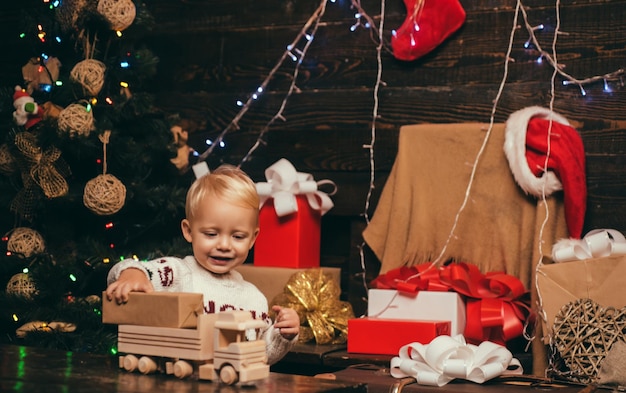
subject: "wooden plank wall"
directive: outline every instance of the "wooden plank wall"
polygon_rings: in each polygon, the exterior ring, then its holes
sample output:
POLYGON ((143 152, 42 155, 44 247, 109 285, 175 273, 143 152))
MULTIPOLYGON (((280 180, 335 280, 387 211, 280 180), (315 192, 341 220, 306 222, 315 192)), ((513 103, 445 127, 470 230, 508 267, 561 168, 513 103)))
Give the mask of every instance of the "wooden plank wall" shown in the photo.
MULTIPOLYGON (((348 0, 329 1, 319 27, 302 63, 296 83, 297 89, 287 100, 283 120, 273 124, 263 138, 264 142, 242 166, 258 181, 263 180, 263 169, 282 157, 290 160, 299 171, 312 173, 316 179, 332 179, 337 185, 334 209, 324 218, 322 252, 328 264, 348 263, 351 274, 350 297, 358 304, 360 260, 358 250, 365 212, 370 218, 394 160, 400 126, 413 123, 488 122, 502 81, 509 40, 517 14, 517 28, 512 42, 507 79, 495 112, 494 121, 503 123, 512 112, 530 105, 549 106, 553 69, 547 62, 537 63, 538 52, 523 48, 529 36, 515 1, 460 0, 468 15, 464 26, 441 46, 422 59, 409 63, 396 60, 388 51, 391 30, 399 27, 406 15, 404 2, 385 0, 382 58, 382 83, 378 92, 378 116, 376 120, 373 168, 367 146, 371 143, 378 66, 376 44, 371 31, 361 27, 351 32, 355 11, 348 0), (370 185, 373 189, 367 206, 370 185)), ((204 152, 203 140, 218 136, 241 111, 235 101, 246 100, 265 79, 320 3, 314 0, 284 1, 157 0, 149 2, 158 24, 150 39, 161 59, 160 105, 190 120, 193 146, 204 152)), ((555 77, 554 110, 578 124, 586 149, 589 199, 585 230, 604 227, 626 231, 626 110, 626 89, 620 80, 608 82, 613 92, 603 92, 603 81, 584 85, 585 96, 577 86, 563 86, 561 77, 555 77)), ((623 67, 626 60, 626 0, 592 0, 584 2, 560 1, 557 59, 565 71, 579 80, 612 72, 623 67)), ((237 123, 240 129, 226 134, 224 148, 214 149, 208 160, 211 167, 222 161, 239 164, 288 94, 295 63, 288 59, 278 69, 264 93, 237 123)), ((545 29, 535 33, 544 49, 551 51, 557 16, 554 0, 531 0, 523 3, 531 26, 545 24, 545 29)), ((360 3, 377 26, 380 22, 381 1, 367 0, 360 3)), ((377 270, 375 263, 365 269, 369 277, 377 270)))

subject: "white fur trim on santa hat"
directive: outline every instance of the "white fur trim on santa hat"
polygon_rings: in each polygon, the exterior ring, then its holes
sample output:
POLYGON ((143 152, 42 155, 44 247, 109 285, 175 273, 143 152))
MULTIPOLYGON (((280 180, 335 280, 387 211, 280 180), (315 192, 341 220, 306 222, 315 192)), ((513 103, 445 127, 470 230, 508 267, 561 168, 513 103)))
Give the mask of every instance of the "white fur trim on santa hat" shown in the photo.
POLYGON ((562 184, 554 173, 550 171, 544 173, 542 177, 536 177, 529 167, 526 155, 526 137, 528 124, 531 119, 535 117, 540 117, 548 120, 552 117, 552 120, 568 126, 570 125, 566 118, 546 108, 535 106, 531 106, 512 113, 507 120, 505 127, 505 134, 504 151, 509 163, 510 168, 515 179, 518 184, 526 193, 540 198, 544 192, 547 197, 556 191, 562 190, 562 184))

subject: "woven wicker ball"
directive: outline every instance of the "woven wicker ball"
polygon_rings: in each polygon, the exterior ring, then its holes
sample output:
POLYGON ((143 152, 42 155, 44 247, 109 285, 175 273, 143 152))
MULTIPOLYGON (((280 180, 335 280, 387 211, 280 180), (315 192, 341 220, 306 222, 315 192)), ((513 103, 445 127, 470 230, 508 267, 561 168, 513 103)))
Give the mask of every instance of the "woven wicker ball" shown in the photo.
POLYGON ((7 246, 7 250, 13 253, 27 257, 35 254, 42 253, 45 249, 45 245, 44 240, 38 232, 30 228, 24 227, 18 227, 12 231, 8 239, 7 246))
POLYGON ((105 64, 100 61, 93 59, 86 59, 76 64, 70 72, 70 78, 81 85, 86 94, 92 96, 97 96, 104 85, 105 74, 106 68, 105 64))
POLYGON ((563 306, 555 318, 553 327, 554 331, 552 342, 568 369, 566 373, 552 370, 563 378, 579 383, 587 384, 592 382, 597 378, 602 362, 615 342, 624 341, 626 329, 626 308, 618 309, 611 307, 603 307, 591 299, 579 299, 563 306))
POLYGON ((126 188, 115 176, 108 174, 103 174, 89 181, 85 186, 83 198, 84 205, 93 212, 98 215, 104 216, 113 214, 119 211, 123 206, 125 202, 126 192, 126 188))
POLYGON ((14 157, 11 155, 8 144, 4 144, 0 146, 0 173, 5 175, 9 175, 15 172, 16 168, 15 161, 14 157))
POLYGON ((109 23, 112 29, 118 31, 123 31, 133 23, 136 15, 136 9, 134 3, 130 0, 100 0, 98 3, 97 10, 109 23))
POLYGON ((7 285, 6 290, 6 294, 18 295, 26 297, 29 297, 36 292, 36 288, 33 282, 30 278, 27 273, 18 273, 11 277, 7 285))
POLYGON ((57 124, 60 131, 68 133, 72 137, 78 135, 87 137, 94 128, 94 120, 92 112, 87 110, 86 107, 80 104, 70 104, 69 106, 62 110, 58 117, 57 124))

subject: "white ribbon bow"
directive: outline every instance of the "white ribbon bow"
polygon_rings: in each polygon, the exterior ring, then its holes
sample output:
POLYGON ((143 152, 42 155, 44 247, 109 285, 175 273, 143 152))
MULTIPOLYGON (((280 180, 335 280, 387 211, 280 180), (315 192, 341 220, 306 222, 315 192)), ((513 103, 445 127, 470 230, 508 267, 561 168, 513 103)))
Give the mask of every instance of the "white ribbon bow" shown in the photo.
POLYGON ((411 343, 400 348, 398 357, 391 358, 391 375, 396 378, 412 377, 416 379, 417 383, 423 385, 440 387, 457 378, 465 379, 477 383, 482 383, 503 374, 521 375, 523 371, 520 361, 513 357, 510 351, 505 347, 489 341, 484 341, 478 346, 466 343, 462 334, 454 337, 443 335, 435 338, 427 346, 420 343, 411 343))
POLYGON ((563 239, 559 241, 553 246, 552 257, 555 262, 564 262, 621 255, 626 255, 626 240, 623 234, 616 230, 612 229, 597 229, 589 232, 581 239, 563 239))
POLYGON ((321 211, 321 215, 323 215, 334 206, 332 201, 329 196, 336 192, 336 187, 335 183, 329 180, 324 180, 316 182, 311 174, 298 172, 289 161, 283 158, 279 160, 265 170, 265 175, 268 182, 260 182, 256 183, 257 191, 261 199, 260 202, 261 207, 268 200, 273 198, 275 210, 279 218, 298 211, 296 196, 302 194, 306 196, 309 204, 312 209, 321 211), (318 186, 323 184, 333 184, 334 190, 329 194, 318 190, 318 186))

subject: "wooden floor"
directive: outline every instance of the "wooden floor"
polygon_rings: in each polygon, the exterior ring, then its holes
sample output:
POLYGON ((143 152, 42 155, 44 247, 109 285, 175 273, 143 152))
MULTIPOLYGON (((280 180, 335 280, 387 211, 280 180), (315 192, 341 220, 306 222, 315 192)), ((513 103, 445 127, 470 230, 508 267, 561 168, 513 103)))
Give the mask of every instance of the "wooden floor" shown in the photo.
MULTIPOLYGON (((272 372, 268 378, 258 381, 252 386, 229 386, 210 381, 200 381, 193 377, 183 380, 164 374, 145 375, 137 373, 129 373, 118 368, 117 356, 76 353, 22 346, 0 345, 0 392, 39 393, 103 393, 107 392, 140 393, 146 392, 205 393, 223 392, 274 393, 365 392, 448 393, 456 392, 477 393, 498 393, 504 391, 511 393, 549 392, 568 393, 581 393, 586 386, 558 383, 531 376, 497 377, 481 385, 458 379, 440 387, 424 386, 416 383, 415 378, 399 379, 390 376, 388 366, 352 364, 343 369, 315 376, 272 372)), ((304 369, 313 364, 299 363, 304 369)), ((380 359, 373 357, 374 363, 380 359)), ((585 390, 590 393, 594 390, 585 390)))
POLYGON ((367 392, 366 387, 363 383, 353 382, 341 382, 291 374, 271 373, 269 377, 258 382, 253 386, 229 386, 210 381, 196 380, 191 377, 182 381, 175 377, 161 374, 155 375, 145 375, 137 373, 129 373, 118 368, 116 357, 90 354, 55 351, 38 348, 19 346, 4 346, 0 347, 0 392, 34 393, 38 392, 55 393, 102 393, 116 392, 133 393, 150 392, 203 393, 224 392, 233 393, 241 391, 259 393, 290 393, 295 392, 306 393, 331 392, 367 392))

